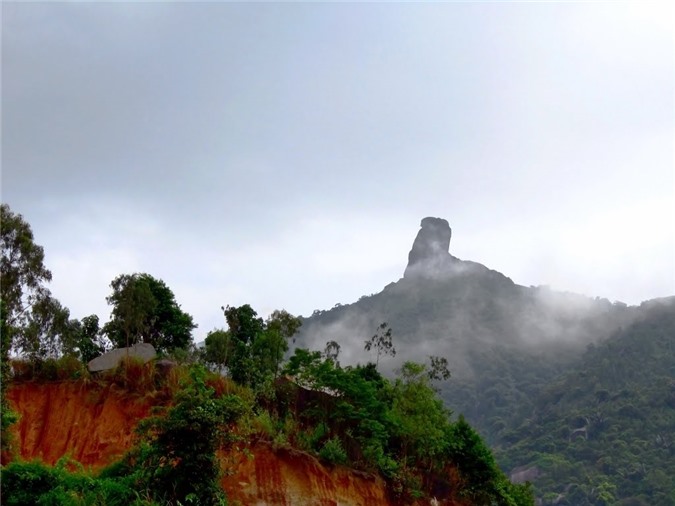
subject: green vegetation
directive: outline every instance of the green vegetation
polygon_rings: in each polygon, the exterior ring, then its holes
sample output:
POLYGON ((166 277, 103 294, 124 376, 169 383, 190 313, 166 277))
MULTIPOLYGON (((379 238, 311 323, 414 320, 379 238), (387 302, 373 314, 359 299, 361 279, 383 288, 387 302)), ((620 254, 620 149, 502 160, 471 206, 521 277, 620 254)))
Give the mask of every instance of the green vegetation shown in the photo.
POLYGON ((90 505, 94 506, 154 506, 156 503, 133 488, 133 483, 113 478, 95 477, 79 468, 74 471, 68 469, 70 462, 64 459, 51 468, 39 462, 14 462, 2 468, 2 490, 3 504, 10 506, 45 505, 76 506, 90 505))
POLYGON ((473 504, 531 504, 533 500, 528 487, 511 484, 497 466, 488 447, 462 417, 454 424, 436 392, 431 380, 449 374, 438 365, 443 363, 436 356, 432 368, 424 364, 409 362, 404 364, 393 382, 383 377, 372 364, 341 368, 331 356, 299 348, 289 360, 284 372, 296 380, 278 395, 275 413, 277 421, 292 419, 303 435, 297 436, 309 443, 308 447, 329 462, 349 462, 354 467, 383 474, 397 500, 409 502, 432 491, 441 498, 453 494, 470 498, 473 504), (455 469, 460 477, 461 486, 451 480, 455 469))
MULTIPOLYGON (((93 476, 65 459, 52 469, 37 462, 12 462, 0 471, 3 501, 13 505, 42 504, 85 505, 132 504, 188 504, 215 505, 226 504, 226 498, 220 486, 221 464, 215 453, 221 448, 244 447, 262 439, 277 447, 293 447, 313 454, 329 465, 343 465, 380 474, 387 480, 393 499, 402 504, 430 495, 470 499, 472 504, 532 505, 533 499, 528 487, 510 484, 498 467, 484 442, 463 419, 453 423, 434 390, 426 365, 405 363, 399 378, 392 382, 382 377, 373 365, 342 368, 318 352, 298 349, 283 371, 297 373, 297 380, 280 377, 270 392, 265 385, 257 389, 240 386, 198 364, 176 366, 170 375, 158 375, 152 363, 123 362, 119 369, 94 381, 113 382, 133 395, 149 396, 161 402, 158 413, 138 424, 136 445, 123 459, 93 476)), ((65 376, 57 369, 57 377, 65 376)))
POLYGON ((218 384, 222 379, 198 365, 183 368, 176 376, 182 378, 179 386, 171 385, 171 375, 158 383, 154 368, 130 361, 118 371, 107 376, 103 381, 117 381, 128 388, 130 393, 137 392, 142 385, 144 395, 150 395, 158 389, 173 391, 173 395, 163 409, 163 413, 144 420, 138 425, 138 443, 122 460, 106 468, 97 476, 92 476, 75 463, 63 459, 53 469, 38 462, 12 462, 1 470, 3 504, 22 506, 36 504, 73 505, 107 505, 124 504, 147 505, 162 504, 177 505, 181 504, 216 505, 226 504, 225 495, 219 484, 221 470, 215 451, 223 447, 233 438, 231 428, 250 406, 237 395, 217 394, 212 384, 218 384))
MULTIPOLYGON (((429 365, 405 360, 393 379, 386 379, 378 370, 381 355, 395 355, 391 327, 381 323, 365 348, 376 352, 375 363, 344 367, 339 364, 340 345, 334 340, 327 343, 325 353, 298 348, 284 364, 289 339, 297 333, 302 321, 284 311, 276 311, 265 321, 248 305, 222 308, 229 329, 217 329, 209 334, 203 354, 190 350, 193 318, 181 310, 167 284, 147 274, 123 274, 113 279, 108 303, 112 306, 111 320, 101 329, 96 314, 77 321, 47 290, 52 274, 43 266, 43 249, 35 244, 29 224, 2 205, 2 287, 0 309, 2 328, 3 390, 10 380, 38 379, 48 381, 80 378, 92 381, 83 363, 102 352, 109 343, 122 347, 142 341, 188 362, 200 361, 219 372, 209 372, 200 364, 183 365, 167 376, 158 375, 152 364, 148 366, 130 360, 122 363, 119 370, 94 381, 112 381, 132 395, 151 396, 163 407, 162 412, 139 424, 137 445, 119 462, 94 476, 64 461, 52 469, 37 463, 14 462, 2 468, 2 496, 6 504, 223 504, 226 500, 219 484, 221 466, 215 452, 237 440, 243 446, 265 438, 275 447, 292 447, 314 454, 329 465, 345 465, 384 476, 393 498, 401 504, 428 496, 464 499, 478 505, 530 505, 534 502, 529 486, 511 484, 495 462, 486 444, 462 417, 454 421, 438 395, 436 382, 450 378, 447 359, 431 356, 429 365), (21 357, 10 370, 10 350, 21 357)), ((2 395, 3 445, 8 439, 7 428, 14 420, 2 395)))
POLYGON ((511 419, 496 435, 496 443, 502 447, 497 453, 498 458, 507 469, 519 466, 538 467, 540 475, 534 482, 545 504, 575 505, 646 504, 653 506, 675 505, 675 346, 675 299, 643 304, 641 318, 606 341, 589 347, 579 364, 561 376, 531 401, 533 408, 530 415, 511 419))
POLYGON ((300 319, 283 310, 274 311, 265 322, 249 304, 238 307, 222 308, 229 327, 228 331, 221 329, 212 330, 206 337, 203 358, 205 362, 218 369, 227 369, 233 380, 243 385, 257 387, 271 381, 278 376, 279 367, 284 355, 288 350, 288 341, 297 331, 301 324, 300 319))
POLYGON ((457 261, 456 268, 446 279, 402 280, 387 286, 382 292, 362 298, 356 303, 318 312, 304 321, 297 342, 314 346, 328 338, 348 343, 352 329, 386 319, 396 330, 397 359, 419 361, 422 352, 442 355, 448 359, 453 379, 438 386, 446 406, 463 415, 493 449, 498 465, 512 476, 532 481, 536 495, 543 505, 585 505, 628 504, 675 505, 675 443, 675 402, 669 404, 675 379, 674 324, 675 298, 652 301, 637 307, 539 288, 518 286, 501 274, 469 262, 457 261))
POLYGON ((137 488, 143 488, 155 500, 163 504, 198 504, 210 506, 225 503, 225 495, 219 484, 221 470, 215 453, 231 438, 229 429, 246 410, 246 404, 236 395, 216 395, 215 390, 206 384, 207 372, 198 366, 190 368, 190 378, 176 394, 172 404, 163 415, 157 415, 142 421, 139 427, 140 443, 116 469, 104 471, 103 476, 115 476, 133 479, 137 488))
POLYGON ((169 352, 178 348, 186 348, 192 340, 192 330, 196 327, 191 316, 180 309, 173 293, 162 280, 158 280, 147 273, 117 276, 111 283, 112 293, 106 300, 113 307, 110 320, 103 328, 104 333, 116 347, 127 347, 139 342, 151 343, 158 351, 169 352))

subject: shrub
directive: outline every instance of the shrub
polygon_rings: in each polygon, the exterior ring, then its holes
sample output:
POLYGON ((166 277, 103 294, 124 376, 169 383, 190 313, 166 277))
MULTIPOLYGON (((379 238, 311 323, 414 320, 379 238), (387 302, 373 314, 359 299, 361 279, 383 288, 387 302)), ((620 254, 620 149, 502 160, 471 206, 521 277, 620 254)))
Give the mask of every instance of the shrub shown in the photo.
POLYGON ((124 357, 120 362, 117 368, 106 375, 109 380, 130 392, 144 394, 155 390, 156 378, 156 373, 153 361, 146 363, 143 360, 136 357, 124 357))
POLYGON ((4 505, 10 506, 43 505, 73 506, 88 505, 115 506, 152 506, 153 502, 142 498, 135 490, 133 481, 128 479, 104 477, 94 477, 81 471, 71 472, 66 469, 68 463, 64 460, 49 468, 40 462, 14 462, 0 470, 2 499, 4 505))
POLYGON ((277 430, 276 423, 267 411, 262 411, 253 418, 252 427, 254 432, 269 441, 273 440, 276 436, 278 431, 277 430))
POLYGON ((156 494, 156 499, 173 504, 197 503, 206 506, 224 504, 224 494, 219 484, 220 468, 215 452, 228 438, 228 425, 236 421, 246 409, 245 403, 233 394, 216 399, 214 390, 205 384, 206 371, 200 367, 195 366, 190 369, 192 382, 177 394, 174 404, 162 418, 157 416, 144 420, 139 426, 141 444, 136 453, 129 456, 141 483, 156 494))
POLYGON ((1 482, 0 481, 3 503, 7 506, 20 506, 37 503, 36 498, 50 491, 57 485, 58 479, 53 470, 47 467, 40 462, 35 461, 27 463, 14 462, 3 468, 0 472, 1 482))
POLYGON ((44 360, 39 360, 34 363, 34 369, 33 378, 38 380, 49 381, 53 381, 58 379, 58 364, 56 359, 48 358, 44 360))
POLYGON ((340 440, 336 435, 326 441, 320 451, 319 456, 326 461, 333 464, 347 464, 347 455, 340 440))
POLYGON ((57 379, 61 380, 72 379, 77 379, 89 377, 89 373, 88 370, 78 358, 72 355, 66 355, 56 360, 57 379))

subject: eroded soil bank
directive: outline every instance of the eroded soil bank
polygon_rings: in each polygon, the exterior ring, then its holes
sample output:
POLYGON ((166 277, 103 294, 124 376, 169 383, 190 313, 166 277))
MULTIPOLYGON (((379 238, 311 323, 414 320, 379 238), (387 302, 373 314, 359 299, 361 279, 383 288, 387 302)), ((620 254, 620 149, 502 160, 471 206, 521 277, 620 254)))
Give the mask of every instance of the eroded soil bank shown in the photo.
MULTIPOLYGON (((153 400, 147 397, 135 396, 113 385, 102 387, 94 383, 65 381, 41 384, 29 382, 12 385, 8 392, 8 398, 13 408, 21 417, 13 429, 15 457, 25 460, 40 459, 51 466, 65 455, 95 471, 119 459, 133 444, 135 427, 140 420, 150 415, 153 400)), ((300 451, 280 449, 275 451, 268 443, 258 443, 252 447, 222 454, 221 461, 226 474, 221 482, 233 504, 252 505, 327 505, 382 506, 392 504, 387 499, 385 484, 380 478, 341 467, 324 466, 315 458, 300 451)))

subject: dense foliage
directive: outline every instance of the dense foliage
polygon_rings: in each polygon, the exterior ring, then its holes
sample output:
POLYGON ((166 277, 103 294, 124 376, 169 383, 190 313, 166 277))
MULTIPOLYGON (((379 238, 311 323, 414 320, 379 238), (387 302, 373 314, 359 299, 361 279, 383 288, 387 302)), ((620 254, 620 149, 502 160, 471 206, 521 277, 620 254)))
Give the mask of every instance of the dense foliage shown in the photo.
POLYGON ((68 469, 70 462, 64 459, 51 468, 39 462, 14 462, 1 469, 2 479, 1 488, 3 504, 9 506, 47 505, 70 506, 92 505, 99 506, 153 506, 157 504, 135 489, 132 480, 92 476, 81 468, 75 471, 68 469))
POLYGON ((533 505, 529 487, 511 484, 499 470, 487 446, 474 430, 462 419, 452 422, 447 411, 437 397, 426 365, 409 363, 403 366, 400 377, 392 382, 382 377, 372 363, 365 366, 342 368, 318 352, 298 350, 284 371, 296 373, 296 379, 280 378, 270 393, 265 387, 255 390, 237 385, 197 364, 179 367, 169 376, 155 372, 152 365, 125 361, 119 370, 104 377, 123 388, 158 399, 166 398, 153 392, 172 386, 173 396, 157 414, 139 424, 137 444, 123 459, 94 476, 64 460, 53 469, 38 463, 13 462, 0 470, 3 504, 113 505, 118 504, 218 505, 227 503, 220 482, 223 462, 215 456, 218 450, 236 443, 240 447, 267 438, 275 447, 286 446, 313 453, 328 464, 340 464, 383 474, 395 501, 404 504, 421 497, 455 498, 478 505, 533 505))
MULTIPOLYGON (((541 504, 674 504, 675 457, 670 434, 675 433, 675 413, 666 402, 674 376, 673 327, 662 319, 675 314, 672 300, 650 302, 637 307, 534 287, 520 287, 500 274, 472 263, 459 261, 446 279, 402 280, 389 285, 380 293, 361 298, 357 303, 317 312, 305 321, 297 342, 312 343, 329 337, 343 344, 351 342, 348 333, 376 320, 387 320, 396 330, 397 358, 419 361, 421 352, 446 355, 454 378, 440 387, 444 403, 465 416, 495 451, 498 464, 514 478, 531 480, 541 504), (633 344, 626 345, 629 334, 633 344)), ((354 348, 344 350, 353 356, 354 348)))
POLYGON ((284 372, 296 379, 287 386, 286 397, 280 395, 276 413, 279 420, 292 418, 300 428, 305 444, 326 459, 341 462, 348 461, 355 467, 378 471, 387 479, 397 500, 410 501, 423 496, 430 491, 441 498, 454 494, 470 499, 473 504, 532 504, 532 497, 528 487, 511 484, 497 466, 488 447, 462 417, 454 424, 431 382, 436 378, 448 377, 438 365, 443 362, 436 357, 431 366, 410 362, 405 362, 393 382, 383 377, 373 363, 342 368, 329 356, 299 348, 289 360, 284 372), (461 479, 453 482, 454 469, 461 479), (289 394, 296 402, 289 402, 289 394))
POLYGON ((138 342, 150 343, 159 351, 170 351, 180 348, 185 348, 192 342, 192 330, 196 327, 191 316, 180 309, 173 293, 164 282, 146 273, 122 274, 111 281, 112 294, 106 299, 113 308, 110 321, 103 326, 103 331, 116 347, 130 346, 138 342))
MULTIPOLYGON (((171 408, 141 425, 138 446, 120 463, 96 478, 83 472, 70 473, 65 463, 54 468, 16 462, 2 470, 3 501, 25 490, 35 491, 31 504, 201 503, 214 505, 224 500, 217 483, 220 468, 213 455, 236 434, 245 442, 266 438, 275 446, 291 446, 314 454, 328 463, 348 465, 385 476, 394 497, 402 502, 428 495, 466 499, 476 504, 532 504, 532 493, 527 485, 512 485, 496 463, 519 478, 533 480, 541 505, 675 505, 675 398, 674 299, 658 301, 637 308, 538 288, 519 287, 502 275, 467 261, 448 280, 402 281, 389 285, 383 292, 305 319, 299 344, 307 343, 308 334, 323 352, 297 348, 284 364, 290 338, 295 339, 302 320, 279 310, 263 321, 249 305, 222 308, 228 328, 210 331, 201 353, 192 348, 193 317, 182 311, 168 285, 148 274, 123 274, 113 280, 109 302, 113 307, 111 319, 101 330, 96 314, 77 320, 47 290, 52 274, 43 266, 44 254, 23 218, 2 205, 2 280, 0 296, 0 333, 2 348, 2 450, 10 442, 6 429, 15 419, 5 400, 4 390, 12 379, 56 380, 89 377, 85 363, 106 350, 106 336, 118 347, 144 340, 180 359, 201 361, 217 374, 193 366, 191 377, 177 392, 171 408), (377 332, 366 343, 375 363, 341 366, 338 359, 351 343, 363 342, 364 326, 377 332), (238 384, 236 394, 211 387, 226 375, 238 384), (22 358, 10 369, 9 350, 22 358), (464 415, 453 421, 447 406, 464 415), (391 328, 381 320, 390 321, 396 330, 395 348, 391 328), (379 358, 396 353, 398 360, 379 358), (495 448, 496 461, 485 441, 495 448), (236 432, 228 429, 238 419, 236 432)), ((121 386, 137 393, 157 382, 125 374, 121 386)))
POLYGON ((537 470, 539 475, 534 482, 545 503, 575 506, 621 504, 663 506, 675 504, 675 367, 675 298, 643 304, 641 318, 606 341, 589 347, 579 364, 561 376, 532 401, 533 407, 529 415, 513 418, 495 436, 499 446, 498 457, 507 468, 522 466, 537 470))
POLYGON ((294 336, 301 324, 300 319, 283 310, 275 310, 265 322, 249 304, 243 306, 222 308, 229 327, 228 331, 221 329, 212 330, 206 337, 203 358, 210 365, 221 370, 227 370, 232 379, 241 384, 254 387, 259 386, 276 378, 283 358, 288 349, 288 339, 294 336))
POLYGON ((225 503, 225 496, 218 480, 222 472, 215 452, 227 442, 231 426, 245 411, 245 403, 234 395, 217 396, 215 390, 206 384, 206 371, 195 365, 190 371, 190 378, 176 394, 172 406, 162 415, 157 415, 142 421, 138 429, 141 436, 140 445, 127 455, 123 464, 116 469, 107 471, 104 475, 114 476, 116 471, 124 470, 119 475, 133 477, 137 487, 147 489, 150 496, 163 504, 197 504, 211 506, 225 503))
MULTIPOLYGON (((218 395, 209 382, 218 382, 218 378, 197 364, 187 369, 183 367, 181 385, 175 388, 173 398, 161 413, 144 420, 138 425, 138 444, 120 461, 105 469, 96 477, 80 469, 76 472, 69 471, 75 464, 64 459, 52 469, 38 462, 13 462, 1 470, 3 504, 22 506, 37 504, 76 505, 106 505, 124 504, 147 505, 160 504, 164 505, 195 504, 208 506, 226 504, 225 494, 220 485, 221 468, 215 452, 231 439, 231 427, 248 407, 242 399, 233 395, 218 395)), ((161 385, 171 380, 165 375, 158 385, 157 378, 147 378, 147 367, 132 361, 121 366, 125 370, 109 376, 108 381, 116 381, 117 375, 124 377, 123 385, 136 391, 141 384, 147 395, 157 388, 165 389, 171 385, 161 385), (128 380, 136 375, 138 381, 128 380)))

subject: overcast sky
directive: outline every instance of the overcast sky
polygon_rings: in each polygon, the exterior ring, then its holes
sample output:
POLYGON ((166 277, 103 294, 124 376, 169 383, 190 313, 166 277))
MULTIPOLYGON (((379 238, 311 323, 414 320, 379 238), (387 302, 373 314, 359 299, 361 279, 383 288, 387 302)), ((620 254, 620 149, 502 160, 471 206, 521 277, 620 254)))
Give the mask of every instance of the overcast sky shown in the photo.
POLYGON ((220 306, 250 303, 263 317, 278 307, 303 316, 374 293, 401 277, 423 216, 447 218, 454 232, 449 251, 462 259, 478 261, 524 285, 539 285, 632 303, 675 293, 674 59, 672 3, 642 1, 617 3, 269 3, 2 3, 2 200, 29 221, 53 274, 52 291, 76 318, 95 313, 107 321, 109 282, 120 273, 146 272, 165 281, 198 324, 197 339, 223 322, 220 306))

